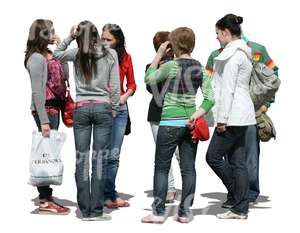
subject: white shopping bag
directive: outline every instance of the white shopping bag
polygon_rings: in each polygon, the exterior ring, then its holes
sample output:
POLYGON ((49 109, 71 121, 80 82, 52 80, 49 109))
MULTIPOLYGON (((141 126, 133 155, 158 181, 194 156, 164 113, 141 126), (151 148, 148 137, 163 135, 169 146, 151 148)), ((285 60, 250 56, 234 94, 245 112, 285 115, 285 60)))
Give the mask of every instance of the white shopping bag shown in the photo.
POLYGON ((66 139, 66 134, 55 130, 51 130, 50 137, 43 137, 41 132, 33 131, 32 136, 32 143, 30 161, 30 177, 29 184, 36 186, 59 185, 62 183, 63 173, 63 165, 60 154, 61 150, 66 139))

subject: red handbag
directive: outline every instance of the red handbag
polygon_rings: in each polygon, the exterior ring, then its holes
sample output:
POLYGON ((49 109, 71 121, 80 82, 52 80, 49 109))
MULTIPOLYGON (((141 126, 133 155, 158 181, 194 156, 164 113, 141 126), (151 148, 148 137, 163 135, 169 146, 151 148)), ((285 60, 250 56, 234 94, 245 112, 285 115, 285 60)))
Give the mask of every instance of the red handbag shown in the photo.
POLYGON ((75 109, 75 103, 71 96, 70 91, 70 86, 68 81, 66 81, 66 86, 67 86, 65 102, 64 107, 62 110, 62 120, 66 127, 72 127, 73 125, 73 113, 75 109))
POLYGON ((193 141, 196 142, 199 140, 201 141, 205 141, 209 140, 210 135, 209 134, 209 130, 207 122, 201 117, 200 117, 195 120, 195 126, 193 130, 191 132, 193 141))

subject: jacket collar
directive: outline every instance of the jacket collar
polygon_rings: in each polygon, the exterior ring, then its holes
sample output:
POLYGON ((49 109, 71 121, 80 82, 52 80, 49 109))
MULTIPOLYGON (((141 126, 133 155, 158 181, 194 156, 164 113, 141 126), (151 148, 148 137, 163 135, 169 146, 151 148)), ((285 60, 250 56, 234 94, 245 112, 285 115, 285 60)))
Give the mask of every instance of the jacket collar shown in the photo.
POLYGON ((218 61, 223 61, 228 59, 238 50, 242 50, 250 59, 251 57, 251 49, 243 40, 240 39, 233 41, 227 44, 223 51, 214 59, 218 61))

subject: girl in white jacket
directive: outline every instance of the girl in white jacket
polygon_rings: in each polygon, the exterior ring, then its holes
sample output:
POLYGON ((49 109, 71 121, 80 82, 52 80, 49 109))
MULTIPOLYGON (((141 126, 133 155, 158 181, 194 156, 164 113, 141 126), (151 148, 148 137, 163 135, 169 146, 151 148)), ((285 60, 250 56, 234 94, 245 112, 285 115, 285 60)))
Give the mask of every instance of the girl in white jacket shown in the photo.
POLYGON ((215 105, 213 109, 214 117, 216 120, 217 125, 209 146, 206 157, 207 163, 219 177, 227 188, 228 192, 227 200, 222 207, 231 209, 223 214, 218 214, 217 217, 224 219, 246 219, 248 211, 248 202, 247 198, 248 186, 248 176, 246 164, 245 147, 245 134, 248 126, 256 124, 254 108, 249 91, 249 84, 252 67, 251 60, 251 49, 240 39, 242 18, 232 14, 225 16, 216 23, 216 28, 217 38, 225 47, 221 54, 215 58, 214 67, 213 79, 215 94, 215 105), (228 160, 223 159, 226 153, 228 156, 228 160))

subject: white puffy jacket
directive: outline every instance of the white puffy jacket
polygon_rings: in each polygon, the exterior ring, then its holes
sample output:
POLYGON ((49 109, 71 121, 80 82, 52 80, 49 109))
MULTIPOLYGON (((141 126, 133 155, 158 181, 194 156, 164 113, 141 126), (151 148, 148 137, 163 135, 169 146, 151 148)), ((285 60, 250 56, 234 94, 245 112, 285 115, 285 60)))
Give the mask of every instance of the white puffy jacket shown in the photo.
POLYGON ((243 40, 235 40, 226 45, 224 49, 215 59, 214 63, 213 84, 215 95, 215 105, 213 109, 214 117, 216 123, 224 123, 228 126, 244 126, 256 124, 254 106, 249 93, 249 85, 252 66, 250 59, 251 57, 251 49, 243 40))

